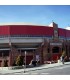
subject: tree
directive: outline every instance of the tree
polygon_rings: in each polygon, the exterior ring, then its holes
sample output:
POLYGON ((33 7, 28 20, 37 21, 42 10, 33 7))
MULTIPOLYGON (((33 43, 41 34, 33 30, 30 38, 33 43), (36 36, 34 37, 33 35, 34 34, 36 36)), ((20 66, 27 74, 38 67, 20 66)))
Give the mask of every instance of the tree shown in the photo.
POLYGON ((64 50, 63 49, 62 56, 65 57, 66 55, 66 54, 64 50))
POLYGON ((20 55, 19 55, 16 60, 16 65, 18 66, 22 66, 23 64, 23 57, 20 55))

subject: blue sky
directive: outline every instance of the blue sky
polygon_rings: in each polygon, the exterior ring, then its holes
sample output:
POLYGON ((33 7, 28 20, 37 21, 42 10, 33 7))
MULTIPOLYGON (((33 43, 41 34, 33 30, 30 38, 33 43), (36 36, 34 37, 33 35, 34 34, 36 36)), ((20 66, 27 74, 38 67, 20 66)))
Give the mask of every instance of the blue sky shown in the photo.
POLYGON ((5 5, 7 6, 0 5, 0 23, 7 23, 11 22, 9 23, 14 22, 22 22, 36 24, 49 25, 52 21, 52 20, 57 23, 59 27, 64 28, 68 26, 69 24, 70 26, 70 6, 66 5, 68 6, 64 5, 66 6, 61 5, 63 6, 55 5, 50 5, 52 6, 48 5, 38 5, 40 6, 36 5, 30 5, 32 6, 28 5, 30 6, 26 5, 13 5, 15 6, 11 5, 5 5))

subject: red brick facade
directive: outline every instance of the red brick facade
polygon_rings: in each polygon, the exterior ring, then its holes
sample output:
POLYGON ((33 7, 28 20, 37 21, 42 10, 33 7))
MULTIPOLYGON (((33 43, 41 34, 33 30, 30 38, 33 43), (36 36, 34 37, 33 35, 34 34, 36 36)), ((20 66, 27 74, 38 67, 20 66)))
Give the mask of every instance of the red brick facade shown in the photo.
POLYGON ((58 57, 58 59, 59 59, 61 55, 63 50, 65 51, 68 58, 70 57, 70 40, 69 42, 70 34, 70 30, 66 30, 64 29, 58 28, 58 25, 57 24, 53 22, 52 25, 53 26, 43 26, 27 25, 14 25, 0 26, 0 41, 1 39, 0 46, 0 55, 1 53, 0 60, 0 66, 4 66, 4 62, 6 59, 8 66, 12 66, 14 62, 19 55, 23 56, 24 59, 25 57, 25 50, 27 53, 26 55, 27 57, 26 61, 28 65, 32 59, 36 60, 36 56, 39 56, 40 64, 43 64, 47 62, 45 61, 52 61, 52 60, 56 61, 58 57), (28 38, 24 41, 28 40, 29 42, 29 38, 35 39, 39 38, 41 38, 39 39, 38 42, 30 43, 26 42, 28 43, 25 42, 25 44, 23 41, 25 37, 28 38), (5 50, 3 49, 9 49, 9 54, 8 56, 4 56, 5 53, 4 52, 5 50), (41 42, 40 43, 40 39, 43 41, 41 42), (32 49, 32 48, 36 48, 37 49, 32 49), (31 48, 30 50, 27 48, 31 48), (19 43, 18 41, 19 41, 21 42, 19 43), (17 39, 21 39, 19 40, 17 39), (7 39, 9 40, 6 40, 7 39), (25 49, 26 48, 28 49, 25 49))

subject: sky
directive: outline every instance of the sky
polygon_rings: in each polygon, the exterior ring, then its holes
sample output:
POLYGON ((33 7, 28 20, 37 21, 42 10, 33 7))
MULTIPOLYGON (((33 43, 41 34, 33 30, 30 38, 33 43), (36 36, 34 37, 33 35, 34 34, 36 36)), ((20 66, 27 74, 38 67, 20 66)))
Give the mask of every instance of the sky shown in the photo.
POLYGON ((35 24, 45 25, 49 25, 52 21, 58 24, 58 27, 63 28, 68 27, 66 26, 70 26, 70 6, 68 5, 0 5, 0 23, 11 23, 15 22, 13 23, 17 22, 21 22, 35 24))

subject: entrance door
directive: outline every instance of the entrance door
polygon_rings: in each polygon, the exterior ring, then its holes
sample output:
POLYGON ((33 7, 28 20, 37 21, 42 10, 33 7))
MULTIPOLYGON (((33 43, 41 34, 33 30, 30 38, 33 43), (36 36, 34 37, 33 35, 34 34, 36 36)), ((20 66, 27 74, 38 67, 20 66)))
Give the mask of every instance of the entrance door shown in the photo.
POLYGON ((58 60, 56 59, 60 57, 60 48, 58 47, 53 47, 52 50, 52 59, 54 60, 58 60))
POLYGON ((8 60, 4 60, 4 67, 8 67, 8 60))

